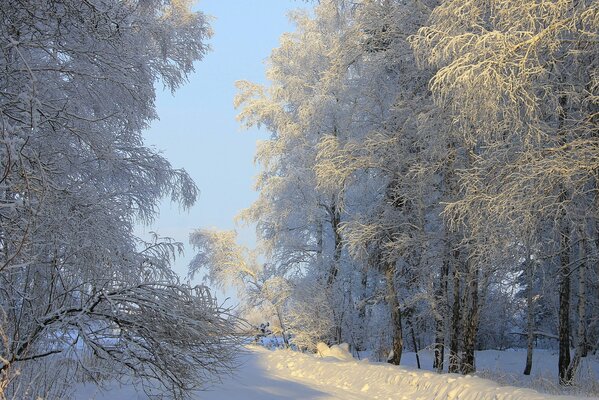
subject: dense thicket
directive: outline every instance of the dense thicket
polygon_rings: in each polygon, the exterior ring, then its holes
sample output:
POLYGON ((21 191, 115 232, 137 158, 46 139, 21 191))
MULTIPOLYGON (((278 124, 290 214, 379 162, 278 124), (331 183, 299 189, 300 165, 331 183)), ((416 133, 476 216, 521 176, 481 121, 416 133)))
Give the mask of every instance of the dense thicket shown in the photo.
POLYGON ((316 5, 313 13, 294 14, 297 31, 284 35, 268 62, 269 87, 240 81, 237 102, 244 125, 264 125, 273 135, 258 149, 257 160, 263 169, 258 181, 259 199, 241 217, 257 224, 261 245, 274 276, 287 282, 284 306, 278 305, 287 330, 307 349, 317 341, 348 342, 358 350, 368 349, 398 365, 403 347, 434 348, 436 369, 467 373, 475 370, 474 349, 528 346, 529 354, 525 373, 530 373, 534 344, 559 348, 559 382, 570 385, 581 359, 599 347, 598 191, 599 151, 599 2, 595 0, 496 0, 405 1, 385 0, 342 1, 326 0, 316 5))
POLYGON ((0 398, 66 398, 65 386, 77 379, 134 378, 149 388, 167 388, 171 396, 182 397, 187 389, 201 386, 212 372, 225 370, 231 359, 230 322, 205 288, 182 285, 168 266, 182 245, 159 237, 147 244, 133 235, 135 222, 149 223, 156 216, 158 200, 167 195, 186 209, 194 203, 198 189, 184 170, 174 169, 160 154, 144 146, 141 133, 155 117, 155 84, 161 82, 171 91, 180 86, 207 49, 205 42, 210 33, 204 15, 191 12, 187 1, 165 0, 133 1, 103 0, 6 0, 0 4, 0 398))

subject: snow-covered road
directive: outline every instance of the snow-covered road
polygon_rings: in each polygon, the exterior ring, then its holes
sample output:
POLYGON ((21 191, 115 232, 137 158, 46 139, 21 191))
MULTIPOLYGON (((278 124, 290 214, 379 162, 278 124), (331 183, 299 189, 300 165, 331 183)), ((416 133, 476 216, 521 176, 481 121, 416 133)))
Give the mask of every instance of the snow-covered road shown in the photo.
MULTIPOLYGON (((568 400, 581 399, 576 397, 542 395, 532 390, 512 387, 502 387, 492 381, 474 377, 449 374, 439 375, 433 372, 416 370, 409 367, 401 367, 355 360, 340 360, 330 357, 323 358, 289 351, 270 351, 261 347, 249 346, 246 353, 240 356, 241 365, 234 375, 222 377, 222 383, 216 385, 208 391, 196 394, 196 399, 216 400, 335 399, 353 400, 359 399, 436 400, 545 400, 553 399, 568 400)), ((135 393, 131 387, 115 388, 103 393, 98 393, 90 387, 80 388, 75 398, 79 400, 137 400, 148 399, 144 395, 135 393)))
MULTIPOLYGON (((297 375, 297 371, 287 368, 292 364, 293 355, 302 356, 298 353, 290 353, 282 351, 272 352, 261 347, 251 346, 239 357, 240 367, 232 376, 223 376, 221 383, 215 385, 207 391, 199 393, 195 396, 198 400, 244 400, 325 399, 345 399, 349 400, 373 398, 360 393, 356 395, 351 388, 341 388, 327 385, 314 379, 305 379, 297 375)), ((88 384, 77 392, 75 398, 79 400, 146 400, 147 396, 137 393, 131 386, 119 387, 112 387, 105 391, 101 391, 88 384)))
POLYGON ((250 347, 248 353, 242 356, 242 367, 236 374, 223 380, 223 384, 216 387, 212 390, 200 395, 200 399, 212 400, 233 399, 231 400, 243 399, 252 400, 257 399, 264 400, 287 399, 362 399, 366 397, 357 395, 350 389, 327 386, 324 382, 317 379, 306 378, 297 375, 297 371, 289 367, 295 358, 282 351, 272 352, 259 347, 250 347))

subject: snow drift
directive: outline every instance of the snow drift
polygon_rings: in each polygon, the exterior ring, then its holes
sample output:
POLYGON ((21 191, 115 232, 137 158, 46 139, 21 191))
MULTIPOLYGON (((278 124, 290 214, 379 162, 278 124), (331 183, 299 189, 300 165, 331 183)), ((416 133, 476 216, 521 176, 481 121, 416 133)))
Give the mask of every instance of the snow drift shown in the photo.
POLYGON ((353 360, 354 359, 349 350, 349 346, 346 342, 339 345, 334 345, 330 347, 322 342, 317 343, 317 354, 322 357, 328 357, 343 361, 353 360))
POLYGON ((475 377, 452 374, 438 374, 428 371, 421 371, 406 367, 352 360, 348 361, 341 345, 325 349, 326 345, 320 344, 319 351, 323 357, 315 356, 284 350, 270 351, 252 346, 252 351, 260 352, 270 373, 278 377, 306 383, 313 387, 333 387, 352 394, 349 398, 424 400, 579 400, 581 397, 547 395, 528 389, 505 386, 499 386, 496 382, 475 377))

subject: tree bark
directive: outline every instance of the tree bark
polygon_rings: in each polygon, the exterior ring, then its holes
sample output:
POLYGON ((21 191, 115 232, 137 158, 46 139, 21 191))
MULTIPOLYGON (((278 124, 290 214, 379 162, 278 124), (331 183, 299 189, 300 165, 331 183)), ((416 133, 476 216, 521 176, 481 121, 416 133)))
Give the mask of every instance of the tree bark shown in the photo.
POLYGON ((410 327, 412 339, 412 341, 415 353, 417 365, 418 370, 419 369, 421 369, 421 367, 419 355, 418 350, 419 352, 415 335, 414 327, 412 322, 410 322, 410 327))
POLYGON ((528 290, 527 297, 527 355, 525 368, 523 374, 526 375, 530 375, 532 367, 533 357, 534 333, 534 310, 533 295, 534 273, 529 255, 525 264, 528 290))
MULTIPOLYGON (((571 385, 572 381, 572 370, 570 367, 571 360, 570 355, 570 281, 571 243, 570 239, 571 229, 564 212, 558 221, 558 225, 560 238, 560 277, 561 277, 559 291, 559 346, 558 365, 559 381, 560 385, 571 385)), ((558 133, 562 130, 567 117, 568 98, 562 94, 559 99, 559 103, 561 107, 558 117, 558 133)), ((559 203, 564 204, 567 198, 567 188, 560 188, 559 203)))
POLYGON ((577 353, 579 353, 581 357, 587 357, 587 348, 586 309, 587 296, 586 273, 586 264, 585 260, 586 258, 585 245, 586 241, 582 239, 580 246, 580 257, 581 263, 578 272, 579 281, 578 288, 579 286, 578 309, 578 330, 577 337, 578 335, 577 353))
POLYGON ((333 262, 330 269, 329 274, 327 278, 327 287, 331 288, 338 274, 342 248, 342 242, 340 232, 340 214, 334 198, 331 207, 331 224, 334 235, 334 247, 333 262))
POLYGON ((583 237, 584 233, 581 232, 581 240, 579 246, 579 259, 581 263, 578 267, 578 306, 577 304, 578 318, 577 337, 576 350, 573 359, 570 364, 566 375, 572 379, 573 379, 580 364, 581 358, 587 356, 586 333, 586 275, 585 254, 585 242, 583 237))
POLYGON ((323 225, 322 221, 319 221, 317 225, 317 233, 316 231, 317 239, 316 237, 317 243, 317 254, 316 259, 318 267, 321 268, 323 267, 323 225))
POLYGON ((479 297, 478 293, 479 283, 479 267, 474 267, 468 274, 469 279, 468 284, 468 291, 469 307, 467 311, 467 317, 464 321, 464 353, 461 362, 461 373, 465 375, 475 372, 475 351, 476 337, 478 329, 479 309, 479 297))
POLYGON ((289 342, 287 334, 285 325, 283 321, 282 314, 280 307, 275 307, 276 313, 279 323, 281 327, 281 334, 286 348, 289 348, 289 342))
POLYGON ((366 344, 365 336, 366 326, 366 304, 364 304, 367 295, 368 275, 368 270, 366 267, 361 270, 361 281, 360 279, 361 290, 358 307, 359 307, 358 312, 359 329, 360 329, 358 340, 356 344, 356 350, 361 351, 365 350, 366 344))
POLYGON ((395 273, 396 269, 394 264, 388 264, 385 271, 387 291, 387 301, 390 309, 393 335, 392 354, 388 361, 390 364, 399 365, 401 360, 403 345, 402 318, 399 302, 397 296, 397 292, 395 284, 395 273))
POLYGON ((459 252, 454 250, 453 290, 453 297, 452 314, 449 359, 449 363, 448 372, 453 373, 459 372, 459 348, 461 309, 460 304, 460 274, 458 269, 459 257, 459 252))
POLYGON ((562 228, 560 234, 560 251, 560 265, 561 263, 560 274, 561 279, 559 290, 559 350, 558 361, 559 381, 560 385, 571 385, 572 381, 572 372, 570 368, 570 297, 570 243, 569 230, 562 228))
POLYGON ((437 370, 440 374, 444 368, 445 333, 446 325, 445 311, 448 310, 446 306, 448 295, 448 285, 449 263, 447 255, 444 259, 439 280, 439 284, 435 299, 437 310, 436 315, 435 338, 434 357, 433 368, 437 370))
MULTIPOLYGON (((342 248, 342 243, 340 231, 340 213, 336 203, 335 196, 332 201, 330 212, 331 224, 334 236, 334 248, 333 261, 331 265, 327 279, 326 286, 330 293, 339 271, 342 248)), ((342 335, 342 318, 335 318, 334 334, 335 336, 334 341, 340 344, 342 335)))

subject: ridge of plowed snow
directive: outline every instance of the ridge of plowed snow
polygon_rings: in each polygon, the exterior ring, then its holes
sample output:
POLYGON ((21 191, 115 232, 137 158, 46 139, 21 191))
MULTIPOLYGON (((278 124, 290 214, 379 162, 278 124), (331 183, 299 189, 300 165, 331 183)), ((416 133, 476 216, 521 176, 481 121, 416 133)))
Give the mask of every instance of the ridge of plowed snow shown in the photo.
POLYGON ((330 358, 325 358, 284 350, 268 351, 261 348, 251 347, 252 351, 260 352, 266 361, 266 366, 271 374, 281 378, 298 381, 320 389, 334 387, 360 396, 355 398, 374 399, 438 400, 580 400, 580 397, 547 395, 528 389, 505 386, 500 386, 492 381, 475 377, 452 374, 438 374, 433 372, 416 370, 407 367, 361 361, 341 361, 330 358))

